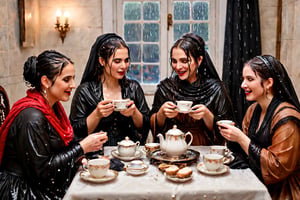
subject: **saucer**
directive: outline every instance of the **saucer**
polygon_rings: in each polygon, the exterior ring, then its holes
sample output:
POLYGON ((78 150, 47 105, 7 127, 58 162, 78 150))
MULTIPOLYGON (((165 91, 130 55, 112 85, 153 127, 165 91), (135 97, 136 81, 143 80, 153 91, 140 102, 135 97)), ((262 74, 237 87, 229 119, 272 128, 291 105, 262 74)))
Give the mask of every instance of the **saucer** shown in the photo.
POLYGON ((108 170, 107 175, 103 177, 99 178, 96 178, 90 175, 89 171, 85 170, 80 172, 80 178, 86 181, 97 183, 101 183, 110 181, 114 179, 118 176, 118 172, 113 170, 108 170))
POLYGON ((219 169, 215 171, 211 171, 207 170, 203 162, 201 162, 197 165, 197 169, 201 172, 208 175, 219 175, 229 172, 229 167, 225 165, 224 165, 219 169))
POLYGON ((172 181, 175 182, 180 182, 178 183, 186 182, 192 179, 193 175, 193 174, 190 176, 186 178, 179 178, 175 176, 170 176, 165 173, 164 174, 164 175, 167 179, 172 181))
POLYGON ((223 163, 225 164, 229 164, 236 158, 232 155, 228 156, 230 157, 224 157, 224 159, 223 163))
POLYGON ((147 164, 144 164, 140 167, 142 168, 132 168, 130 164, 129 164, 125 167, 125 171, 129 174, 135 176, 141 175, 146 173, 149 167, 147 164))
POLYGON ((138 150, 136 151, 134 156, 130 157, 124 157, 120 156, 120 155, 117 149, 115 149, 111 151, 112 156, 121 160, 126 161, 130 161, 135 159, 139 159, 143 154, 142 151, 138 150))

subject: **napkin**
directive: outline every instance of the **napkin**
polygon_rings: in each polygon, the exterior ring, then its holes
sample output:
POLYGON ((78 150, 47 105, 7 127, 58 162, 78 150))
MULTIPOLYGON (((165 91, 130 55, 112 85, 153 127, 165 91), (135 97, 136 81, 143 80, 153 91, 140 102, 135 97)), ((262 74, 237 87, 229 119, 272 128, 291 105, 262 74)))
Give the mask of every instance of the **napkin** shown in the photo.
POLYGON ((110 161, 110 169, 117 171, 121 171, 124 170, 124 165, 120 160, 115 158, 111 158, 110 161))

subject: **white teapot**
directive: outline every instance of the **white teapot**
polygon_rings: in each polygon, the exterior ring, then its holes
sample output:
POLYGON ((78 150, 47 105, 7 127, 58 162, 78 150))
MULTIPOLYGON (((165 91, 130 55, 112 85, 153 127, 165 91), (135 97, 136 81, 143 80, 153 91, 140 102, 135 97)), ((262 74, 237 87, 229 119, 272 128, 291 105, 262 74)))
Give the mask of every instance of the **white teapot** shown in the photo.
POLYGON ((138 141, 135 143, 129 139, 130 138, 126 136, 125 138, 126 139, 119 142, 118 143, 118 151, 120 156, 123 157, 131 157, 135 156, 135 153, 138 148, 140 144, 140 142, 138 141))
POLYGON ((184 133, 181 130, 177 129, 177 127, 175 124, 172 129, 168 130, 165 135, 167 135, 166 136, 165 140, 162 134, 158 134, 157 137, 159 137, 160 143, 160 148, 164 153, 165 151, 167 155, 171 157, 178 157, 186 152, 188 148, 191 144, 193 140, 193 136, 190 132, 184 133), (191 138, 188 144, 187 144, 185 139, 187 135, 190 135, 191 138))

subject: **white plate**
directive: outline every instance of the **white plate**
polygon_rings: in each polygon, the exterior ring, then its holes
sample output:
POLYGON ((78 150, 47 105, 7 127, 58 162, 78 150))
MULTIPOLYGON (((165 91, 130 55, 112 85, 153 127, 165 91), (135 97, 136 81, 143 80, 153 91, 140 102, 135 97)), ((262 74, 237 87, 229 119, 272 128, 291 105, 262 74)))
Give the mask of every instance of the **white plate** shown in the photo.
POLYGON ((207 170, 203 162, 201 162, 197 165, 197 169, 201 172, 208 175, 219 175, 229 172, 229 167, 225 165, 219 169, 215 171, 211 171, 207 170))
POLYGON ((228 164, 232 162, 233 161, 235 157, 232 155, 228 156, 230 157, 224 157, 224 161, 223 162, 224 164, 228 164))
POLYGON ((143 168, 135 169, 130 167, 130 164, 126 166, 125 169, 128 174, 136 176, 141 175, 146 173, 149 167, 147 164, 143 164, 142 167, 143 168))
POLYGON ((112 156, 121 160, 126 161, 130 161, 135 159, 139 159, 143 154, 141 150, 138 150, 136 151, 134 156, 132 157, 124 157, 120 156, 120 155, 117 149, 115 149, 111 151, 112 156))
POLYGON ((185 182, 191 180, 193 176, 193 174, 190 176, 186 178, 179 178, 175 176, 170 176, 165 173, 164 172, 165 177, 169 180, 173 181, 174 182, 185 182))
POLYGON ((114 179, 118 176, 118 172, 113 170, 109 170, 106 176, 100 178, 96 178, 90 175, 90 173, 86 170, 80 172, 80 178, 86 181, 97 183, 101 183, 113 180, 114 179))

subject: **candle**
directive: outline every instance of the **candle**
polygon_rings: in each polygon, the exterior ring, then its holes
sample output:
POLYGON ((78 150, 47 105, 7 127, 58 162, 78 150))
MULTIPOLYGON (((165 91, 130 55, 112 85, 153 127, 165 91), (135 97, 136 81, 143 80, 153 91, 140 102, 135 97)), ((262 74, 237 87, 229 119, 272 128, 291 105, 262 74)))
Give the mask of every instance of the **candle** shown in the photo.
POLYGON ((65 25, 68 25, 69 23, 69 17, 70 15, 68 11, 67 11, 65 12, 64 13, 65 21, 65 25))
POLYGON ((61 11, 59 10, 57 10, 56 15, 56 23, 59 24, 60 24, 61 11))

